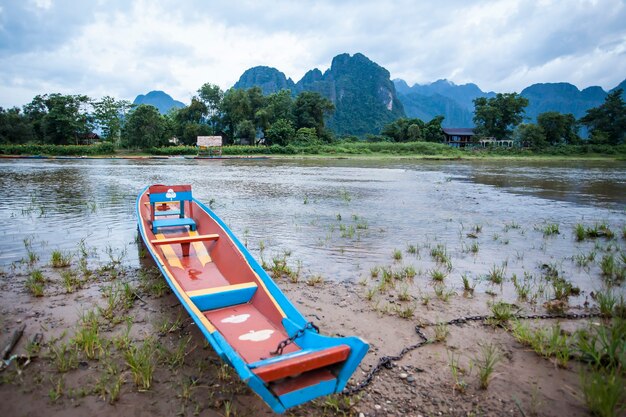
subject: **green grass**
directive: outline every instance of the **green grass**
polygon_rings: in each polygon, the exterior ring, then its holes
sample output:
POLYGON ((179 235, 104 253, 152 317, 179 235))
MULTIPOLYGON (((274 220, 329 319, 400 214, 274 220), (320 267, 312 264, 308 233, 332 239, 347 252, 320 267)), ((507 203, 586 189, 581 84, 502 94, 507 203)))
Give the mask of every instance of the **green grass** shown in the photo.
POLYGON ((63 252, 59 250, 54 250, 51 255, 51 264, 53 268, 61 268, 69 266, 71 263, 72 254, 70 253, 63 252))
POLYGON ((414 315, 416 307, 412 305, 405 305, 403 306, 396 306, 396 312, 398 316, 404 319, 411 319, 414 315))
POLYGON ((105 352, 108 342, 100 333, 100 324, 98 314, 93 310, 83 314, 81 318, 79 327, 70 342, 89 359, 97 359, 105 352))
POLYGON ((613 239, 615 236, 615 234, 606 223, 597 223, 592 226, 585 226, 581 224, 577 224, 574 229, 574 234, 577 241, 582 241, 586 239, 593 239, 600 238, 613 239))
POLYGON ((25 287, 33 296, 37 297, 41 297, 44 295, 44 291, 45 279, 42 272, 39 270, 32 270, 25 282, 25 287))
POLYGON ((126 350, 125 355, 126 362, 131 371, 135 385, 142 391, 149 390, 152 383, 155 366, 155 359, 156 347, 154 342, 152 339, 148 339, 138 346, 133 344, 126 350))
POLYGON ((320 275, 314 275, 307 279, 306 284, 309 286, 316 286, 316 285, 324 283, 324 278, 320 275))
POLYGON ((438 269, 434 269, 428 272, 432 280, 438 282, 443 282, 447 275, 448 274, 438 269))
POLYGON ((398 249, 395 249, 393 252, 393 259, 397 261, 401 260, 402 258, 402 251, 398 249))
POLYGON ((438 263, 444 265, 449 265, 451 261, 449 255, 448 255, 446 246, 442 244, 438 244, 433 248, 431 248, 430 253, 431 257, 438 263))
POLYGON ((64 343, 54 342, 49 345, 49 349, 50 357, 58 372, 64 373, 76 368, 78 365, 78 350, 74 346, 64 343))
POLYGON ((450 332, 447 324, 442 322, 437 322, 434 328, 435 337, 434 335, 434 337, 435 341, 440 342, 445 342, 450 332))
POLYGON ((544 237, 555 235, 560 233, 559 230, 559 225, 557 224, 548 224, 544 226, 542 230, 544 237))
POLYGON ((506 269, 504 266, 498 267, 494 264, 489 271, 487 275, 487 279, 491 282, 498 285, 502 284, 505 278, 505 275, 506 269))
POLYGON ((491 324, 495 326, 504 326, 513 317, 512 306, 511 304, 501 301, 491 304, 490 308, 492 315, 488 321, 491 324))
POLYGON ((495 344, 485 344, 481 346, 480 354, 474 358, 473 362, 478 370, 478 375, 479 385, 481 389, 485 390, 488 388, 490 380, 496 365, 501 360, 502 356, 500 351, 495 344))
POLYGON ((616 370, 601 370, 586 371, 581 372, 581 386, 585 402, 588 408, 594 416, 603 417, 619 417, 626 409, 626 391, 624 387, 626 384, 626 380, 620 372, 616 370))
POLYGON ((77 276, 75 271, 71 270, 64 270, 61 274, 63 285, 65 289, 66 293, 72 293, 81 287, 82 283, 80 279, 77 276))
POLYGON ((563 331, 558 323, 548 328, 541 328, 534 330, 527 325, 518 321, 514 321, 512 327, 512 333, 519 342, 532 348, 538 354, 546 358, 553 358, 559 367, 565 368, 573 354, 574 348, 569 336, 563 331))
POLYGON ((474 280, 473 279, 470 283, 470 279, 467 274, 463 274, 462 276, 462 280, 464 289, 464 292, 471 294, 473 293, 477 284, 478 283, 474 280))
POLYGON ((434 287, 435 296, 440 300, 444 302, 448 302, 452 296, 456 294, 453 289, 451 289, 447 288, 444 284, 436 284, 434 287))

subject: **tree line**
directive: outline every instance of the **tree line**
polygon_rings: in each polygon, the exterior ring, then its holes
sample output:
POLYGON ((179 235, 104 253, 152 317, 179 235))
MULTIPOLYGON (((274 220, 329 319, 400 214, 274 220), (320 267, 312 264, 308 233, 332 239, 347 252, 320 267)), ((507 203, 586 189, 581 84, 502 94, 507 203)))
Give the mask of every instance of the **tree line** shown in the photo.
POLYGON ((585 127, 589 133, 589 138, 587 143, 603 145, 617 145, 625 143, 626 129, 626 106, 622 97, 622 89, 617 89, 608 94, 603 104, 595 108, 589 109, 584 116, 577 120, 573 115, 550 111, 538 115, 536 123, 524 123, 524 110, 528 103, 527 99, 515 93, 499 94, 492 98, 478 98, 474 100, 475 110, 473 119, 476 126, 474 140, 478 141, 482 138, 491 137, 498 139, 513 139, 519 146, 540 149, 550 146, 565 145, 577 145, 584 142, 579 134, 580 128, 585 127))
MULTIPOLYGON (((124 148, 145 149, 167 146, 173 142, 184 145, 195 145, 197 136, 222 135, 225 144, 304 146, 332 143, 337 140, 325 124, 325 119, 335 110, 332 102, 315 92, 302 92, 295 97, 288 89, 265 96, 257 86, 247 90, 230 89, 224 93, 217 85, 206 83, 197 90, 189 105, 162 115, 155 107, 148 105, 136 106, 127 101, 108 96, 95 100, 83 95, 44 94, 35 96, 32 101, 21 108, 0 109, 0 143, 19 144, 27 143, 61 145, 90 143, 97 130, 103 140, 124 148)), ((536 123, 524 123, 524 110, 528 103, 527 99, 515 93, 498 94, 492 98, 478 98, 474 100, 475 142, 482 138, 513 139, 521 146, 539 149, 554 145, 583 143, 578 131, 584 126, 590 134, 589 143, 615 145, 624 144, 626 128, 626 106, 622 97, 622 90, 618 89, 608 94, 603 104, 587 111, 585 116, 578 120, 571 114, 548 112, 539 115, 536 123)), ((372 142, 442 142, 444 137, 442 127, 443 115, 426 122, 416 118, 400 118, 384 126, 379 135, 366 135, 365 140, 372 142)), ((360 138, 347 136, 340 139, 344 141, 356 141, 360 138)))
POLYGON ((84 95, 72 95, 52 94, 38 95, 29 103, 22 108, 0 109, 0 143, 21 144, 29 143, 63 145, 89 143, 94 131, 98 131, 102 140, 112 142, 121 147, 143 149, 166 146, 172 144, 195 145, 198 135, 222 135, 225 145, 234 143, 277 145, 296 144, 307 145, 332 142, 333 134, 326 128, 324 120, 334 109, 334 105, 327 99, 314 92, 303 92, 294 97, 288 89, 267 96, 257 87, 246 90, 231 89, 224 93, 218 86, 207 83, 199 89, 189 105, 179 109, 173 109, 164 116, 154 107, 149 105, 133 105, 129 102, 106 96, 99 100, 94 100, 84 95))

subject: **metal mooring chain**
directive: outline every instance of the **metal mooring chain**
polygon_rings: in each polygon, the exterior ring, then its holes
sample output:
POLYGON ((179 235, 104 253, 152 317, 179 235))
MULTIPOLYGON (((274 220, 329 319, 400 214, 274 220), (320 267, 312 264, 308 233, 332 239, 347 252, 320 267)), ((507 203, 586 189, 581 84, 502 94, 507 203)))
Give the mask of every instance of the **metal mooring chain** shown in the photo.
MULTIPOLYGON (((602 313, 561 313, 557 314, 512 314, 510 318, 523 319, 580 319, 601 317, 602 313)), ((456 318, 442 323, 449 325, 457 325, 464 324, 471 321, 482 321, 495 317, 491 315, 478 315, 476 316, 469 316, 456 318)), ((429 323, 427 324, 423 324, 423 327, 433 326, 441 323, 429 323)))
MULTIPOLYGON (((342 395, 353 395, 365 389, 372 382, 374 375, 384 368, 389 369, 393 368, 393 362, 401 359, 406 353, 421 347, 431 342, 422 331, 422 327, 432 326, 439 323, 429 323, 415 326, 415 331, 422 341, 404 348, 398 355, 381 357, 376 365, 359 384, 353 387, 347 388, 342 391, 342 395)), ((512 315, 511 318, 524 319, 579 319, 601 317, 601 313, 563 313, 559 314, 520 314, 512 315)), ((464 324, 471 321, 483 321, 494 317, 490 315, 480 315, 455 318, 442 324, 455 325, 464 324)))
POLYGON ((407 353, 423 346, 431 342, 425 335, 420 327, 421 326, 415 326, 415 331, 422 341, 404 348, 396 356, 385 356, 380 358, 376 366, 372 368, 363 381, 353 387, 345 388, 342 392, 343 395, 353 395, 361 391, 371 383, 375 374, 384 368, 389 369, 393 368, 393 362, 401 359, 407 353))
POLYGON ((277 346, 275 351, 270 352, 271 355, 281 355, 285 347, 294 342, 295 340, 303 335, 307 329, 311 329, 318 333, 319 333, 319 329, 316 325, 309 321, 303 328, 298 330, 294 335, 280 342, 277 346))

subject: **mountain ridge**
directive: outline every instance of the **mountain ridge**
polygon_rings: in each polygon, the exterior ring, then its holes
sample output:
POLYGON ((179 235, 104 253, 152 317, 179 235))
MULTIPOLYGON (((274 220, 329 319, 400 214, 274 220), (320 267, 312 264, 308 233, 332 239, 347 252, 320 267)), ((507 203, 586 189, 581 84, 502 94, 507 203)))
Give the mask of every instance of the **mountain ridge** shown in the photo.
POLYGON ((179 101, 175 100, 168 94, 163 91, 159 90, 153 90, 144 95, 142 94, 137 96, 133 102, 134 105, 140 105, 142 104, 151 105, 157 108, 161 114, 165 114, 169 112, 172 108, 182 108, 186 106, 185 104, 179 101))

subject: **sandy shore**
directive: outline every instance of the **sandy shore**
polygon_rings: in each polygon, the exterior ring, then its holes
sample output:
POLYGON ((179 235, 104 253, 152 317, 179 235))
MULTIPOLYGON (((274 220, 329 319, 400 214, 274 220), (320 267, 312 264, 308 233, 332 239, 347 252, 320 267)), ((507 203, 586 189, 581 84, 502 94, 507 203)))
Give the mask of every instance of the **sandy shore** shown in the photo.
MULTIPOLYGON (((218 358, 155 271, 150 269, 125 269, 114 265, 94 271, 32 266, 21 264, 2 272, 0 279, 0 347, 5 347, 15 330, 25 324, 24 334, 12 353, 19 355, 0 375, 0 416, 106 416, 110 415, 155 416, 183 415, 218 416, 264 416, 273 414, 218 358), (154 370, 149 390, 138 387, 129 364, 127 351, 149 346, 154 370), (36 297, 26 287, 35 270, 41 271, 45 280, 43 297, 36 297), (78 335, 90 326, 96 326, 98 342, 91 352, 78 335), (75 271, 75 286, 69 284, 67 271, 75 271), (31 343, 39 332, 44 336, 40 346, 31 343)), ((398 354, 403 348, 421 341, 414 328, 421 323, 429 342, 376 374, 371 383, 357 395, 325 398, 288 411, 287 415, 302 416, 436 416, 440 415, 587 416, 580 385, 579 363, 571 360, 563 367, 557 366, 555 360, 543 358, 518 342, 506 328, 479 321, 461 325, 433 326, 428 325, 462 316, 491 314, 489 305, 494 299, 488 295, 454 294, 446 301, 425 294, 433 289, 411 291, 408 299, 393 289, 372 298, 367 283, 346 283, 318 282, 302 277, 298 280, 278 279, 280 286, 303 313, 318 325, 324 334, 361 336, 371 344, 370 351, 351 381, 351 386, 360 383, 381 357, 398 354), (480 389, 477 362, 485 345, 496 347, 500 359, 496 364, 487 389, 480 389), (451 365, 457 365, 457 378, 453 376, 451 365)), ((562 331, 570 333, 600 319, 561 320, 562 331)), ((529 321, 532 326, 550 326, 555 320, 529 321)), ((570 306, 570 312, 585 312, 582 307, 570 306)))

